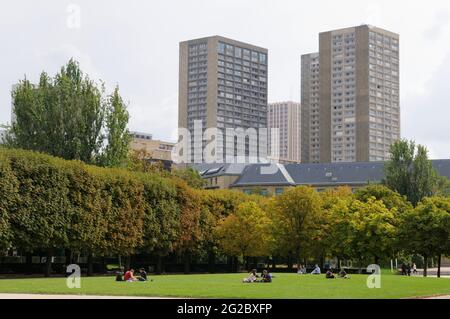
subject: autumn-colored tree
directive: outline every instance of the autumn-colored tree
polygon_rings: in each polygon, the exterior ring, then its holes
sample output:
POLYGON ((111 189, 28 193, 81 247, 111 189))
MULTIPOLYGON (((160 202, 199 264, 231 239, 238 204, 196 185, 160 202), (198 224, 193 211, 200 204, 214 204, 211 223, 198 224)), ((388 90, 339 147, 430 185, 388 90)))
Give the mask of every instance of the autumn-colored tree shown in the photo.
POLYGON ((180 209, 180 227, 177 239, 174 244, 174 249, 184 257, 185 273, 190 273, 190 264, 192 256, 193 255, 200 251, 203 238, 203 228, 201 224, 208 216, 201 216, 208 213, 208 211, 202 209, 200 193, 196 190, 191 188, 184 182, 177 182, 177 198, 180 209))
POLYGON ((329 255, 337 258, 339 265, 342 258, 347 258, 348 256, 341 245, 342 236, 343 234, 339 232, 334 232, 337 219, 341 218, 334 210, 335 206, 342 202, 347 203, 345 202, 353 200, 354 196, 350 188, 348 187, 339 187, 337 188, 332 188, 320 193, 322 200, 322 211, 320 223, 318 230, 320 233, 320 239, 312 243, 314 252, 315 250, 317 255, 323 255, 321 256, 329 255))
POLYGON ((269 247, 269 243, 271 239, 270 229, 269 229, 271 222, 266 213, 254 202, 245 202, 240 204, 235 212, 227 217, 217 226, 216 230, 217 234, 220 239, 219 246, 223 252, 233 256, 240 256, 245 259, 248 257, 261 257, 270 255, 269 247))
POLYGON ((320 226, 322 218, 321 199, 319 195, 312 187, 300 186, 299 187, 291 188, 287 190, 282 194, 274 198, 272 208, 270 211, 270 215, 273 222, 273 226, 272 230, 277 251, 282 256, 295 257, 297 264, 300 264, 301 256, 306 254, 312 242, 320 239, 320 226))

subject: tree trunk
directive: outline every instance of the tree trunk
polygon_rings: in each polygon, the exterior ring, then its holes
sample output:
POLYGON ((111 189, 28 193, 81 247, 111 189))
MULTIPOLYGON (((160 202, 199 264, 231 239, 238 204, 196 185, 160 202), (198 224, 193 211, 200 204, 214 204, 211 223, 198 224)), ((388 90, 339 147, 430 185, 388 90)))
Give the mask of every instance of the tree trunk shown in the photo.
POLYGON ((185 274, 189 274, 190 272, 191 256, 192 255, 188 252, 187 251, 184 255, 184 272, 185 274))
POLYGON ((339 257, 337 257, 337 270, 339 270, 340 272, 341 268, 341 261, 339 257))
POLYGON ((375 264, 378 265, 379 265, 380 258, 377 256, 375 256, 374 261, 375 264))
POLYGON ((291 270, 293 266, 292 260, 292 256, 290 253, 288 256, 287 262, 287 266, 289 270, 291 270))
POLYGON ((66 267, 72 264, 72 253, 70 249, 65 249, 65 261, 66 267))
POLYGON ((88 252, 87 261, 87 276, 93 276, 93 256, 91 251, 88 252))
POLYGON ((215 273, 215 259, 216 257, 214 252, 209 252, 208 257, 208 269, 209 273, 215 273))
POLYGON ((156 268, 155 273, 158 275, 162 274, 163 268, 162 270, 163 266, 163 257, 159 255, 158 254, 157 259, 156 268))
POLYGON ((131 269, 131 256, 126 256, 125 259, 125 272, 131 269))
POLYGON ((244 266, 247 271, 248 271, 252 270, 250 268, 249 257, 244 256, 244 262, 245 266, 244 266))
POLYGON ((359 261, 359 268, 358 273, 361 274, 362 272, 362 258, 360 258, 359 261))
POLYGON ((272 258, 272 271, 275 271, 276 269, 276 259, 274 255, 272 258))
POLYGON ((441 260, 442 256, 443 255, 439 254, 438 259, 438 268, 437 277, 440 278, 441 276, 441 260))
POLYGON ((428 261, 428 256, 426 255, 422 256, 424 257, 424 269, 423 276, 426 277, 427 277, 428 261))
POLYGON ((46 277, 50 277, 52 269, 52 251, 49 249, 46 254, 46 261, 44 275, 46 277))
POLYGON ((27 252, 26 255, 26 274, 31 274, 33 273, 32 256, 32 252, 27 252))
POLYGON ((106 259, 105 257, 101 257, 101 271, 104 275, 107 271, 106 263, 106 259))

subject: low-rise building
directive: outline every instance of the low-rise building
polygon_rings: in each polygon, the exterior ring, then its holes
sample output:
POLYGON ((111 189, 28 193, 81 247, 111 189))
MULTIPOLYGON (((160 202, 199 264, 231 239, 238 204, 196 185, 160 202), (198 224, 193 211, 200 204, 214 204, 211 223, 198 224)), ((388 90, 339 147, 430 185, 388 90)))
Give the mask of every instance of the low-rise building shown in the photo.
MULTIPOLYGON (((208 164, 194 166, 199 172, 202 177, 206 180, 207 188, 226 189, 236 189, 248 193, 259 193, 263 195, 277 195, 283 193, 286 188, 296 186, 312 186, 318 191, 323 191, 329 188, 334 188, 344 186, 350 187, 353 191, 371 184, 377 184, 381 183, 384 177, 383 167, 385 162, 354 162, 352 163, 297 164, 208 164)), ((433 165, 440 175, 450 179, 450 160, 432 160, 433 165)))
POLYGON ((175 143, 167 142, 158 140, 154 140, 151 134, 136 132, 131 132, 132 139, 131 140, 130 147, 133 151, 140 152, 144 159, 153 162, 159 162, 163 164, 166 169, 170 169, 173 163, 172 158, 172 151, 175 146, 175 143))

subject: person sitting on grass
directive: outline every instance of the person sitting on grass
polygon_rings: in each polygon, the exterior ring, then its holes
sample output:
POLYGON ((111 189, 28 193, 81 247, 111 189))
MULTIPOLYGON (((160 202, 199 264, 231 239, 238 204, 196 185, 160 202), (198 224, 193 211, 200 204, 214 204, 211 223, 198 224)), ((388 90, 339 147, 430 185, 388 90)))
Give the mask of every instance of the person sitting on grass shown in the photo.
POLYGON ((328 269, 326 273, 326 278, 329 279, 334 279, 336 278, 331 269, 328 269))
POLYGON ((124 276, 124 281, 130 282, 134 282, 138 280, 134 275, 134 269, 131 269, 127 271, 124 276))
POLYGON ((257 277, 257 273, 256 269, 253 269, 250 273, 248 277, 243 279, 243 283, 252 283, 256 281, 258 276, 257 277))
POLYGON ((350 279, 350 278, 347 274, 343 268, 339 273, 339 278, 344 279, 350 279))
POLYGON ((298 268, 297 274, 301 274, 300 275, 308 273, 307 272, 306 267, 302 265, 301 264, 298 268))
POLYGON ((262 273, 260 282, 265 283, 271 283, 272 281, 272 277, 270 273, 269 274, 267 270, 263 270, 263 273, 262 273))
POLYGON ((147 281, 147 274, 144 268, 140 268, 139 272, 140 278, 139 276, 139 281, 147 281))
POLYGON ((118 272, 116 276, 116 281, 124 281, 123 277, 122 273, 123 274, 122 272, 118 272))
POLYGON ((316 264, 314 270, 310 273, 313 275, 320 275, 321 273, 320 267, 316 264))

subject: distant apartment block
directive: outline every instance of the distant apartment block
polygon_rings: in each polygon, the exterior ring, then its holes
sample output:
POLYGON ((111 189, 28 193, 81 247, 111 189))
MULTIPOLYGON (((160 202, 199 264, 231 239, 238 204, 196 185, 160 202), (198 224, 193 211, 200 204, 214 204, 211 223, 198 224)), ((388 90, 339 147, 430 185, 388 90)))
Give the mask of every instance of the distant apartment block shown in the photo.
POLYGON ((278 162, 286 164, 291 163, 301 163, 301 114, 300 103, 290 102, 280 102, 278 103, 271 103, 268 107, 268 126, 270 130, 274 129, 278 129, 279 139, 276 146, 278 149, 276 153, 273 149, 274 145, 270 144, 269 145, 270 154, 278 154, 278 162))
POLYGON ((170 169, 172 165, 172 151, 175 146, 175 143, 161 141, 159 140, 154 140, 151 134, 136 132, 131 132, 131 137, 132 137, 130 145, 131 150, 139 152, 143 159, 153 163, 158 162, 163 164, 165 168, 170 169))
MULTIPOLYGON (((399 58, 399 35, 379 28, 365 25, 320 33, 319 38, 319 127, 320 136, 318 145, 320 149, 319 160, 309 162, 347 162, 384 161, 389 159, 389 151, 390 145, 400 138, 399 58)), ((307 100, 310 93, 307 89, 302 92, 302 101, 307 100)), ((313 135, 311 126, 308 133, 313 135)), ((305 103, 308 110, 311 104, 305 103)), ((302 78, 302 90, 304 81, 308 81, 302 78)), ((311 142, 305 149, 311 148, 311 142)), ((308 71, 302 71, 302 75, 308 71)))
POLYGON ((201 123, 202 132, 209 128, 218 128, 223 135, 204 140, 197 138, 197 142, 203 145, 202 149, 194 148, 193 137, 190 152, 191 159, 197 162, 204 162, 204 155, 202 150, 206 144, 212 141, 216 141, 215 157, 218 162, 223 161, 228 157, 245 156, 248 161, 249 149, 252 144, 257 145, 257 152, 261 154, 267 153, 267 140, 261 140, 245 139, 245 146, 238 146, 234 134, 227 134, 226 129, 233 129, 242 128, 243 130, 265 128, 267 124, 268 56, 267 49, 218 36, 213 36, 180 43, 179 80, 179 128, 185 128, 194 136, 195 124, 201 123), (227 148, 232 150, 231 155, 224 152, 227 148))
POLYGON ((320 115, 319 106, 319 53, 312 53, 310 54, 302 55, 301 60, 301 136, 302 140, 301 145, 301 160, 305 163, 320 163, 320 123, 319 119, 320 115))

